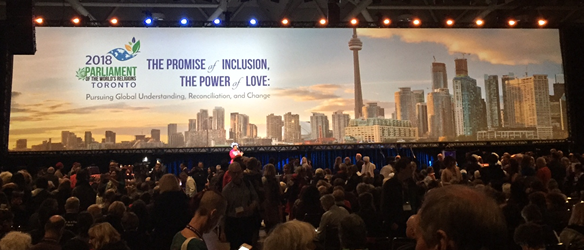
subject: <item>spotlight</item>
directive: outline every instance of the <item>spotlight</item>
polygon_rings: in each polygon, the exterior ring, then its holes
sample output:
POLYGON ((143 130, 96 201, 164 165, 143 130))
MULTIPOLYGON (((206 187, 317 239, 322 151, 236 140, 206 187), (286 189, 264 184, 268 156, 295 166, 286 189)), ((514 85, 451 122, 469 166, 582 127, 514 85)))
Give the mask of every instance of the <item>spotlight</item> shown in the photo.
POLYGON ((280 22, 284 25, 288 25, 289 24, 289 20, 285 18, 280 22))
POLYGON ((112 18, 111 20, 110 18, 110 23, 113 25, 117 25, 118 23, 118 19, 116 18, 112 18))
POLYGON ((322 19, 321 18, 319 22, 321 25, 325 25, 327 22, 327 20, 323 18, 322 19))
POLYGON ((151 25, 153 21, 152 18, 149 17, 145 19, 144 22, 146 25, 151 25))
POLYGON ((80 23, 82 21, 78 18, 76 17, 72 19, 72 22, 76 25, 80 23))
POLYGON ((412 21, 413 25, 418 26, 422 25, 421 24, 421 20, 417 18, 412 21))
POLYGON ((538 25, 541 27, 545 26, 547 24, 547 20, 543 19, 539 19, 538 21, 538 25))
POLYGON ((513 19, 512 19, 508 20, 509 27, 510 26, 515 26, 517 23, 517 21, 513 19))
POLYGON ((387 26, 391 24, 391 20, 388 18, 387 18, 383 20, 383 24, 387 26))
POLYGON ((477 26, 481 26, 484 25, 484 21, 481 19, 477 19, 475 22, 477 26))
POLYGON ((44 21, 45 20, 41 17, 39 17, 35 19, 35 23, 40 24, 42 24, 44 21))
POLYGON ((446 25, 449 26, 453 26, 454 24, 454 20, 452 19, 447 19, 446 21, 446 25))
POLYGON ((184 18, 183 17, 180 21, 180 24, 183 25, 187 25, 188 23, 188 19, 184 18))
POLYGON ((214 19, 213 23, 216 25, 217 25, 221 24, 221 20, 217 18, 218 19, 214 19))
POLYGON ((352 18, 354 19, 351 19, 350 23, 353 25, 357 25, 358 21, 356 18, 352 18))
POLYGON ((257 24, 257 20, 252 18, 253 19, 250 19, 249 23, 254 26, 257 24))

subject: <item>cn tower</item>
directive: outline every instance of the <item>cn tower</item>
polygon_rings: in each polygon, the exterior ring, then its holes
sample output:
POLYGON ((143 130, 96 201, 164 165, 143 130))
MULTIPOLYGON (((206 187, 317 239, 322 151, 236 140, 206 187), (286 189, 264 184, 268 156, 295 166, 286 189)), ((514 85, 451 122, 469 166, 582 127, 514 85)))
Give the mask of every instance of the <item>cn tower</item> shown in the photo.
POLYGON ((359 62, 358 51, 362 49, 362 44, 361 40, 357 37, 356 28, 353 28, 353 34, 348 44, 349 45, 349 49, 353 51, 354 73, 354 78, 355 108, 354 106, 355 114, 355 119, 361 118, 363 117, 362 110, 363 104, 361 84, 360 73, 359 62))

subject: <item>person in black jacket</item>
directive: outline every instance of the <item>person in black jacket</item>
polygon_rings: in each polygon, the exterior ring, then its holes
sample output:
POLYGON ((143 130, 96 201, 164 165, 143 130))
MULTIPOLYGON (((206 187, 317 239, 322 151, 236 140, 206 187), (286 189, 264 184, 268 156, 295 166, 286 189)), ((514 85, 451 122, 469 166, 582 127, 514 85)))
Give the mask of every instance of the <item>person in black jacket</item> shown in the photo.
POLYGON ((179 231, 183 229, 186 224, 190 221, 191 217, 189 213, 188 200, 187 196, 180 188, 177 178, 171 174, 166 174, 159 180, 159 190, 160 194, 155 198, 151 217, 153 228, 152 238, 153 240, 153 249, 168 249, 171 245, 174 235, 179 231))
POLYGON ((96 193, 90 185, 89 182, 89 172, 85 169, 80 169, 77 174, 77 180, 76 185, 71 194, 76 197, 80 200, 80 211, 85 211, 91 205, 96 203, 96 193))

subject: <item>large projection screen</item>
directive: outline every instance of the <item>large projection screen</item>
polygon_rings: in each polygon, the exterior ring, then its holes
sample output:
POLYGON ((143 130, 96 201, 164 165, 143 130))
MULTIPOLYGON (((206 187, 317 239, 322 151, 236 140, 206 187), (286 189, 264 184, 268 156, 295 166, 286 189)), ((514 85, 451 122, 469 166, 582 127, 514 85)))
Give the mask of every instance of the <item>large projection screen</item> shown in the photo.
POLYGON ((207 28, 89 28, 37 27, 37 52, 35 56, 15 56, 10 127, 9 150, 56 150, 200 147, 228 146, 234 141, 243 146, 269 145, 356 143, 375 143, 565 139, 568 135, 562 63, 558 29, 377 29, 207 28))

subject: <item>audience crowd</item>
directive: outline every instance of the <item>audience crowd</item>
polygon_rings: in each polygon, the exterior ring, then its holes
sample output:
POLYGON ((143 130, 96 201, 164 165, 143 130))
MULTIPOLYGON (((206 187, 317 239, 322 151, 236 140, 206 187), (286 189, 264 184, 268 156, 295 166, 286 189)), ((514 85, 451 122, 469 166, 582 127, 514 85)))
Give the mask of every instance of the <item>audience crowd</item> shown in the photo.
POLYGON ((578 154, 565 155, 562 151, 552 150, 542 156, 531 152, 512 154, 480 153, 468 154, 465 162, 458 162, 452 157, 439 154, 431 166, 422 165, 414 159, 397 156, 387 158, 386 166, 375 166, 368 156, 337 157, 333 166, 314 166, 306 159, 289 159, 280 173, 273 158, 265 165, 255 158, 238 156, 230 163, 226 160, 219 165, 205 168, 201 162, 190 169, 183 164, 178 175, 166 173, 159 162, 150 172, 142 166, 122 165, 111 161, 108 173, 97 173, 76 163, 69 168, 58 162, 54 167, 38 169, 33 175, 27 170, 0 172, 0 250, 62 249, 125 250, 187 250, 214 249, 223 244, 232 249, 298 250, 313 249, 458 249, 462 250, 515 249, 584 249, 584 157, 578 154))

